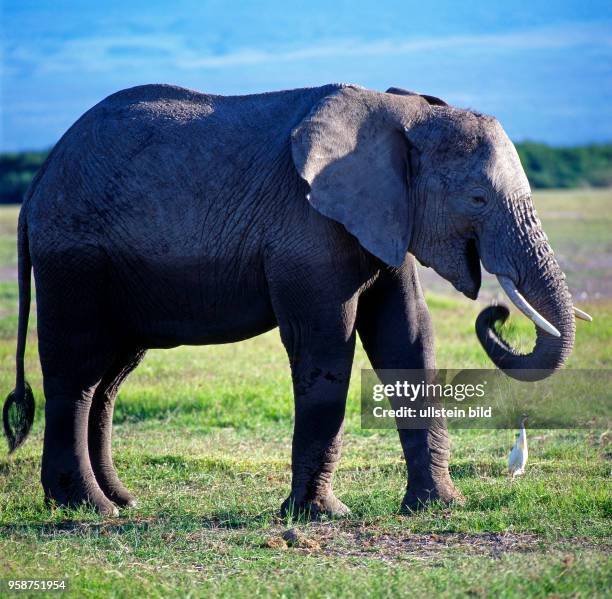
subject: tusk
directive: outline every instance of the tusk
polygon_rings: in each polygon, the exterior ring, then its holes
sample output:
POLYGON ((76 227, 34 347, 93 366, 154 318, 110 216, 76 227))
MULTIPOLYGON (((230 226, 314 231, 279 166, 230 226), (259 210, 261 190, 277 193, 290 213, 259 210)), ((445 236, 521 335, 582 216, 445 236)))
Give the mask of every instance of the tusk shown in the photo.
POLYGON ((578 318, 584 320, 588 322, 592 322, 593 318, 587 313, 579 309, 574 306, 574 311, 576 318, 578 318))
POLYGON ((561 337, 560 332, 531 306, 520 293, 512 281, 508 277, 501 275, 496 276, 502 288, 516 307, 539 327, 548 333, 556 337, 561 337))

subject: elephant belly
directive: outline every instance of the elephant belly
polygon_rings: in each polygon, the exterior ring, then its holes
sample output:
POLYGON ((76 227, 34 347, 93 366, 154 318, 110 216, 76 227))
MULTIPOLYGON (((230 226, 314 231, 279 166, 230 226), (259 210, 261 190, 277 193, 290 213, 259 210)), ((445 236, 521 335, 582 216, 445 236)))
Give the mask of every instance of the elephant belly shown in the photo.
POLYGON ((276 327, 277 323, 273 313, 263 305, 251 305, 247 308, 231 310, 221 318, 204 314, 200 319, 177 314, 174 318, 161 318, 156 320, 151 324, 135 332, 140 346, 147 348, 166 348, 181 345, 204 345, 230 343, 244 340, 266 332, 276 327))
POLYGON ((121 285, 123 292, 115 296, 117 310, 123 311, 125 325, 140 346, 147 348, 229 343, 246 339, 266 332, 277 326, 263 274, 253 270, 250 276, 243 275, 234 280, 231 270, 202 268, 201 264, 174 266, 170 269, 157 264, 142 281, 146 289, 130 292, 130 286, 121 285))

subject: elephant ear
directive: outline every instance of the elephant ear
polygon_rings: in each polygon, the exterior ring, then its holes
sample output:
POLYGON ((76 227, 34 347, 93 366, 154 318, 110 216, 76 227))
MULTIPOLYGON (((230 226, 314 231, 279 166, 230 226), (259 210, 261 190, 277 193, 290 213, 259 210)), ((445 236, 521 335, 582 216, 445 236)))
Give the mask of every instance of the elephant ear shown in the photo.
POLYGON ((417 95, 421 97, 427 101, 429 105, 444 106, 449 106, 446 102, 435 96, 424 94, 419 94, 416 92, 410 91, 403 88, 391 87, 386 90, 386 93, 394 94, 399 95, 417 95))
POLYGON ((360 242, 361 246, 392 267, 401 265, 408 250, 412 231, 412 212, 408 195, 408 179, 415 170, 410 161, 414 151, 407 137, 417 115, 428 105, 419 97, 396 97, 346 85, 322 99, 292 133, 292 153, 294 163, 300 175, 311 187, 306 200, 320 213, 342 224, 360 242))

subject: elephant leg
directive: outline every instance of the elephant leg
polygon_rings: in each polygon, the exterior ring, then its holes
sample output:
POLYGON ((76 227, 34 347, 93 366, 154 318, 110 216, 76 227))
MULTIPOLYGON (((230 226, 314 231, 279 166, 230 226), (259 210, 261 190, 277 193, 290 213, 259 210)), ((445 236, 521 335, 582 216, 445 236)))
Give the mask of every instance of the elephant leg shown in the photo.
MULTIPOLYGON (((409 254, 401 268, 383 270, 377 282, 360 297, 358 310, 357 329, 366 352, 374 369, 435 369, 433 331, 430 317, 419 282, 414 258, 409 254)), ((399 436, 407 466, 408 484, 401 508, 405 511, 410 511, 436 500, 448 503, 461 501, 462 497, 451 481, 448 467, 449 455, 449 441, 445 418, 433 419, 430 429, 424 430, 399 429, 399 436)))
POLYGON ((113 463, 111 446, 113 413, 116 395, 121 384, 143 359, 145 350, 121 353, 99 383, 94 394, 89 415, 89 428, 88 441, 90 462, 98 484, 108 499, 120 507, 136 507, 136 500, 123 485, 118 476, 113 463))
POLYGON ((46 350, 41 348, 41 362, 43 363, 46 416, 41 478, 46 500, 55 502, 60 505, 75 506, 84 503, 92 505, 103 515, 117 515, 117 509, 100 488, 93 471, 88 451, 88 425, 93 396, 103 371, 109 366, 101 356, 97 358, 89 354, 87 369, 80 368, 75 354, 65 353, 66 368, 64 372, 55 369, 50 373, 51 368, 47 363, 46 350))
POLYGON ((292 372, 295 406, 295 419, 292 449, 292 483, 290 495, 281 507, 281 513, 285 515, 290 512, 301 513, 313 518, 323 515, 334 517, 345 515, 349 512, 348 508, 334 496, 332 489, 332 478, 340 458, 346 397, 349 383, 354 349, 354 335, 346 341, 328 339, 329 347, 293 348, 291 352, 292 360, 292 372))
POLYGON ((295 418, 292 448, 292 484, 290 494, 281 507, 281 514, 302 514, 313 519, 323 515, 338 517, 349 513, 348 508, 332 492, 332 478, 340 457, 345 406, 354 352, 355 338, 354 324, 356 311, 356 301, 351 300, 347 303, 333 301, 325 302, 325 309, 310 300, 315 294, 305 293, 291 303, 290 313, 284 309, 277 310, 281 336, 290 360, 295 402, 295 418))
POLYGON ((39 351, 43 375, 46 417, 42 460, 41 479, 46 500, 61 505, 74 506, 86 503, 93 506, 102 514, 113 515, 118 513, 116 506, 108 499, 98 484, 91 465, 88 446, 88 425, 93 396, 106 371, 111 367, 117 349, 106 298, 107 284, 103 268, 97 268, 100 256, 97 249, 88 247, 65 254, 35 257, 34 268, 36 275, 39 351))

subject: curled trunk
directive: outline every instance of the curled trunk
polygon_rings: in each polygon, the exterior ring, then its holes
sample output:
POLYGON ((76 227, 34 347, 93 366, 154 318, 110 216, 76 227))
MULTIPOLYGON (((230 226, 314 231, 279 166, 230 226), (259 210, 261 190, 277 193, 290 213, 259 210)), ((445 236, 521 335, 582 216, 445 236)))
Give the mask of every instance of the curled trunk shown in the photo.
POLYGON ((522 282, 518 289, 532 307, 559 331, 561 336, 557 337, 536 326, 537 336, 535 345, 531 352, 522 355, 506 341, 495 328, 495 324, 505 322, 510 314, 508 308, 502 305, 490 306, 481 312, 476 321, 476 333, 482 345, 493 363, 511 377, 522 381, 533 381, 545 378, 561 367, 571 352, 574 342, 575 326, 573 302, 565 281, 565 277, 549 249, 527 269, 521 278, 522 282))

